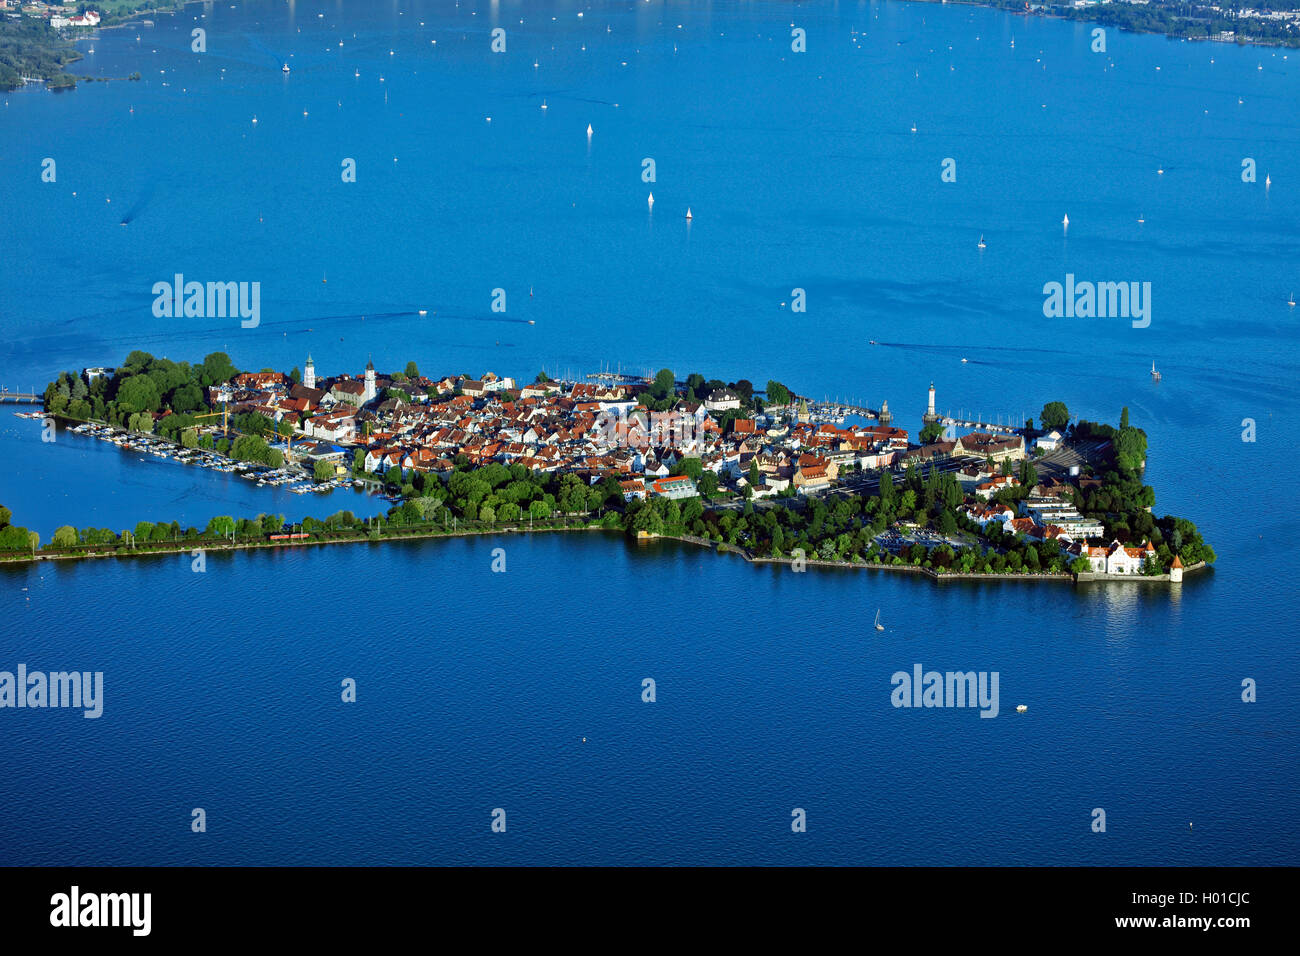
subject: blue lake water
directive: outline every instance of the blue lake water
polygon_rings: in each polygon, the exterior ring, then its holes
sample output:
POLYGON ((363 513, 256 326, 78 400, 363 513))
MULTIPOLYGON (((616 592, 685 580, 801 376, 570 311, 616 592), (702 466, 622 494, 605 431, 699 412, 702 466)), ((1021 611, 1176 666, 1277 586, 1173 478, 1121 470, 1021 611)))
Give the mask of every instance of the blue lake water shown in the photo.
MULTIPOLYGON (((1297 314, 1285 302, 1300 284, 1300 61, 1294 53, 1109 33, 1107 54, 1090 53, 1090 26, 929 4, 467 4, 257 3, 201 9, 96 36, 84 73, 142 78, 0 100, 1 384, 39 388, 62 368, 117 364, 132 347, 191 361, 222 348, 243 368, 300 366, 310 351, 322 373, 418 363, 427 374, 596 370, 602 362, 786 383, 809 394, 889 401, 899 423, 915 430, 932 379, 942 408, 1018 420, 1058 397, 1078 416, 1115 421, 1122 405, 1149 435, 1157 511, 1192 517, 1219 553, 1218 567, 1172 591, 1112 586, 943 585, 873 573, 783 573, 672 545, 631 546, 615 535, 560 535, 210 556, 202 575, 183 557, 0 570, 0 668, 104 670, 106 714, 0 711, 0 741, 10 765, 0 785, 0 863, 472 862, 1293 864, 1300 813, 1294 691, 1300 681, 1285 483, 1295 461, 1290 425, 1300 410, 1297 314), (153 317, 151 286, 174 275, 262 283, 262 323, 153 317), (925 668, 999 671, 1002 714, 890 707, 891 673, 925 668), (1065 278, 1152 282, 1152 321, 1043 318, 1042 286, 1065 278), (790 52, 790 17, 808 32, 808 53, 790 52), (194 806, 208 809, 209 833, 189 833, 194 806), (808 833, 790 833, 791 808, 808 810, 808 833), (507 808, 508 834, 489 831, 492 808, 507 808), (338 701, 343 677, 358 680, 358 703, 338 701), (506 547, 509 572, 490 573, 493 546, 506 547), (1259 681, 1259 703, 1239 702, 1244 678, 1259 681), (207 29, 207 54, 189 52, 192 28, 207 29), (492 27, 507 29, 507 52, 489 52, 492 27), (1092 808, 1107 810, 1108 833, 1089 831, 1092 808), (658 702, 641 703, 641 678, 658 681, 658 702), (1259 182, 1241 182, 1242 158, 1256 160, 1259 182), (57 183, 40 181, 43 158, 57 160, 57 183), (957 183, 940 182, 943 159, 956 159, 957 183), (507 292, 505 316, 490 311, 493 288, 507 292), (340 181, 343 159, 357 160, 357 182, 340 181), (808 312, 780 308, 805 288, 808 312)), ((6 410, 0 426, 0 501, 46 537, 60 524, 126 527, 140 520, 363 509, 361 495, 291 496, 63 434, 52 444, 6 410)))

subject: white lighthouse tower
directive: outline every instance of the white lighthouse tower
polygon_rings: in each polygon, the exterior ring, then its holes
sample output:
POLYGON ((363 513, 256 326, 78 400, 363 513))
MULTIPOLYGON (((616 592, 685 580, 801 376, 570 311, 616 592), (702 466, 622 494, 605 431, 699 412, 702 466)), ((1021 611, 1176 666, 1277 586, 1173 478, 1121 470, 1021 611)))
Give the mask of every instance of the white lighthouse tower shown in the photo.
POLYGON ((315 366, 312 358, 309 354, 304 367, 303 381, 303 385, 308 388, 314 389, 316 387, 315 366))
POLYGON ((367 404, 376 398, 376 382, 375 371, 372 360, 368 360, 364 375, 364 387, 363 404, 367 404))
POLYGON ((939 420, 935 408, 935 386, 931 381, 928 392, 928 402, 927 411, 922 420, 928 424, 939 420))

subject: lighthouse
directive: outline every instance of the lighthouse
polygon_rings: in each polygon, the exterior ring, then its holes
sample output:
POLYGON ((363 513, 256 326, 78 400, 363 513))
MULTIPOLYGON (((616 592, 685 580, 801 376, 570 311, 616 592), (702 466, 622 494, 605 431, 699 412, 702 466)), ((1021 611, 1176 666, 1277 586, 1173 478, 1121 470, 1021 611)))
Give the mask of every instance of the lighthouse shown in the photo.
POLYGON ((889 410, 888 401, 884 399, 879 413, 878 420, 881 425, 889 425, 892 421, 892 416, 889 410))
POLYGON ((938 417, 935 410, 935 387, 932 381, 929 386, 927 411, 923 417, 923 421, 928 424, 937 421, 938 417))
POLYGON ((303 385, 308 388, 314 389, 316 386, 315 369, 313 360, 309 353, 309 355, 304 366, 303 385))
POLYGON ((375 371, 372 360, 368 360, 364 375, 364 387, 363 404, 367 404, 376 398, 376 382, 375 371))

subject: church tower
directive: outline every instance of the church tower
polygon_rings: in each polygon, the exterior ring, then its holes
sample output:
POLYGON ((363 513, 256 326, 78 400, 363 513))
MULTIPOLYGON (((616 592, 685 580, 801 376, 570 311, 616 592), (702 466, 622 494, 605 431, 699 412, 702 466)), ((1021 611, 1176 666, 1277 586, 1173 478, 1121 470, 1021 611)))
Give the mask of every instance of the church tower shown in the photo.
POLYGON ((308 388, 314 389, 316 385, 315 369, 313 360, 309 353, 309 355, 304 366, 303 385, 308 388))
POLYGON ((364 376, 364 387, 363 404, 367 404, 376 398, 376 390, 375 371, 372 360, 368 360, 364 376))

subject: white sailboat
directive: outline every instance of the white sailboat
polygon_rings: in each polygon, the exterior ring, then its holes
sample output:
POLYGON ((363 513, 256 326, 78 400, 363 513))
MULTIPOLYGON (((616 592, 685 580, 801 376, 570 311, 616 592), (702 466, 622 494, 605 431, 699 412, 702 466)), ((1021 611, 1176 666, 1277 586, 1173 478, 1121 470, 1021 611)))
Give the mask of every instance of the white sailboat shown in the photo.
POLYGON ((654 204, 654 199, 652 191, 648 196, 648 208, 652 208, 654 204))
POLYGON ((1151 376, 1153 380, 1157 382, 1161 380, 1161 373, 1156 369, 1155 364, 1153 359, 1151 371, 1151 376))
POLYGON ((986 249, 986 243, 982 234, 977 244, 977 248, 981 250, 986 249))
POLYGON ((1069 222, 1068 213, 1063 218, 1062 223, 1063 229, 1068 231, 1069 222))
POLYGON ((688 221, 693 219, 693 215, 689 206, 685 217, 688 221))
POLYGON ((875 621, 874 626, 877 631, 882 631, 886 628, 880 623, 880 610, 878 609, 875 621))
POLYGON ((1290 293, 1289 296, 1288 303, 1287 303, 1289 307, 1294 308, 1296 305, 1296 299, 1295 301, 1294 293, 1290 293))

